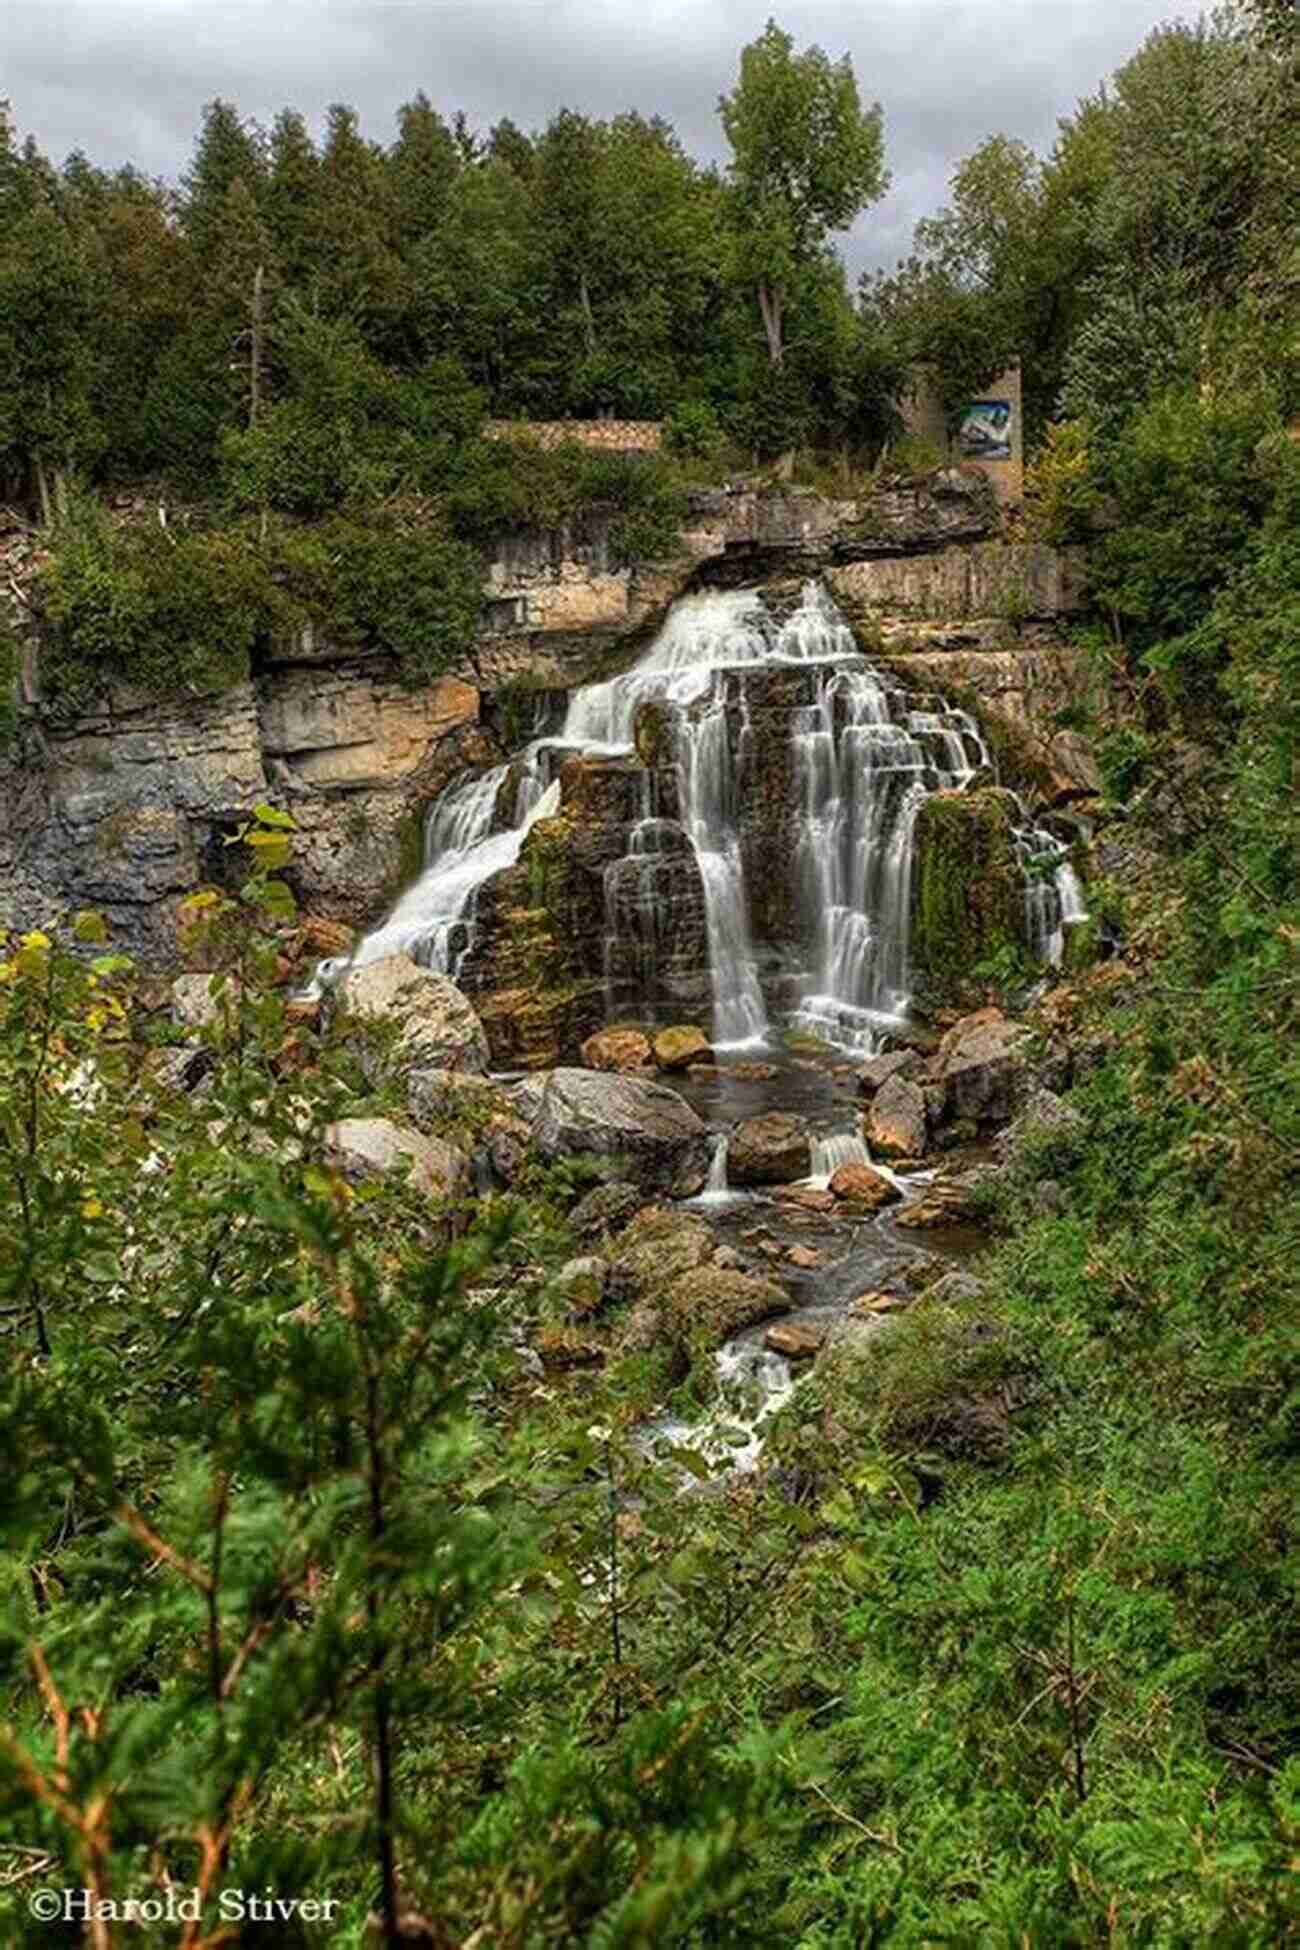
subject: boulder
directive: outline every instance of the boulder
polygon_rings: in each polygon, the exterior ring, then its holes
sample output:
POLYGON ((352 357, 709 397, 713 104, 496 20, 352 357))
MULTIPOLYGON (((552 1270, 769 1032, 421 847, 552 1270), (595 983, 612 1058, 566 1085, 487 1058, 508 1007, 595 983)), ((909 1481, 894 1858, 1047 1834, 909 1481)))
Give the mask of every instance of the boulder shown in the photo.
POLYGON ((1022 1024, 1010 1021, 998 1009, 983 1009, 958 1021, 943 1037, 935 1064, 936 1079, 943 1091, 944 1116, 983 1126, 1005 1123, 1014 1113, 1027 1083, 1027 1046, 1031 1032, 1022 1024))
POLYGON ((637 1301, 656 1299, 683 1274, 705 1266, 711 1259, 716 1245, 711 1230, 703 1220, 671 1209, 653 1206, 643 1207, 623 1234, 609 1272, 609 1287, 615 1299, 637 1301))
POLYGON ((779 1187, 775 1194, 778 1202, 812 1214, 828 1214, 834 1211, 836 1204, 835 1196, 830 1190, 798 1184, 779 1187))
POLYGON ((660 1069, 670 1071, 687 1069, 694 1064, 704 1064, 712 1061, 712 1050, 709 1040, 699 1028, 691 1026, 665 1028, 655 1036, 653 1047, 654 1061, 660 1069))
POLYGON ((909 1079, 895 1074, 886 1080, 877 1092, 866 1115, 866 1135, 873 1148, 888 1157, 917 1158, 925 1154, 927 1136, 927 1109, 925 1096, 920 1086, 909 1079))
POLYGON ((533 1126, 533 1142, 541 1157, 552 1160, 571 1155, 595 1156, 619 1167, 619 1173, 649 1191, 665 1191, 674 1196, 691 1196, 704 1187, 711 1155, 711 1143, 706 1125, 677 1093, 660 1084, 636 1077, 563 1067, 549 1073, 533 1126))
POLYGON ((508 1113, 511 1107, 506 1093, 489 1079, 471 1071, 423 1067, 406 1072, 405 1080, 406 1101, 412 1119, 419 1128, 426 1129, 448 1121, 482 1124, 490 1118, 508 1113))
POLYGON ((857 1071, 859 1091, 864 1098, 871 1099, 892 1076, 914 1077, 922 1070, 923 1060, 919 1051, 910 1048, 882 1053, 868 1060, 857 1071))
POLYGON ((355 930, 345 923, 315 916, 306 916, 301 921, 299 930, 305 954, 311 957, 334 959, 348 957, 355 943, 355 930))
POLYGON ((384 1118, 351 1118, 332 1123, 325 1131, 326 1156, 349 1180, 356 1181, 395 1170, 408 1175, 413 1186, 434 1199, 453 1199, 468 1189, 469 1165, 463 1153, 438 1139, 400 1127, 384 1118))
POLYGON ((592 1034, 580 1045, 584 1065, 595 1070, 620 1073, 633 1072, 649 1068, 652 1061, 651 1045, 648 1038, 639 1030, 632 1028, 606 1028, 592 1034))
POLYGON ((764 1344, 767 1349, 791 1359, 809 1359, 818 1353, 825 1339, 825 1327, 819 1323, 804 1321, 776 1322, 765 1331, 764 1344))
POLYGON ((412 1068, 445 1069, 480 1074, 488 1068, 488 1048, 483 1026, 472 1004, 448 977, 420 967, 402 953, 350 968, 336 990, 338 1004, 349 1018, 394 1025, 398 1035, 392 1051, 362 1050, 362 1066, 368 1080, 376 1083, 384 1074, 403 1073, 412 1068))
POLYGON ((850 1162, 839 1167, 830 1178, 829 1191, 837 1200, 872 1211, 899 1200, 902 1195, 897 1186, 883 1174, 860 1162, 850 1162))
POLYGON ((728 1152, 728 1179, 733 1186, 782 1184, 808 1176, 811 1171, 811 1145, 807 1124, 800 1118, 783 1112, 770 1112, 743 1120, 735 1128, 730 1138, 728 1152))
POLYGON ((1082 1134, 1084 1122, 1079 1112, 1051 1089, 1033 1089, 1023 1109, 994 1140, 994 1149, 1004 1165, 1016 1165, 1035 1142, 1050 1137, 1063 1143, 1075 1140, 1082 1134))
POLYGON ((237 978, 204 972, 184 974, 176 978, 171 985, 172 1010, 177 1022, 188 1028, 198 1030, 210 1029, 227 1019, 239 1002, 240 986, 237 978), (213 983, 219 984, 217 992, 213 992, 213 983))
POLYGON ((785 1256, 787 1263, 799 1269, 810 1270, 819 1266, 822 1262, 822 1254, 815 1249, 799 1245, 795 1245, 787 1249, 785 1256))
POLYGON ((665 1291, 662 1303, 667 1331, 680 1343, 720 1345, 738 1332, 788 1308, 789 1302, 783 1288, 767 1278, 705 1264, 684 1274, 665 1291))
POLYGON ((595 1187, 580 1200, 569 1215, 569 1226, 580 1239, 592 1239, 620 1233, 643 1206, 642 1194, 636 1187, 623 1183, 613 1183, 595 1187))

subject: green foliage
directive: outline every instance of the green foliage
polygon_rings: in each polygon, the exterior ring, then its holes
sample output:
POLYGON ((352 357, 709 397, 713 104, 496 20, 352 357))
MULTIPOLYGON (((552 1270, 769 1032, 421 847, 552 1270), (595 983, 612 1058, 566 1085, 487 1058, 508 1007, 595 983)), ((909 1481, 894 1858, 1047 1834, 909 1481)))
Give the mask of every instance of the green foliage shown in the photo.
POLYGON ((848 228, 864 208, 883 194, 889 180, 883 164, 882 116, 878 103, 864 111, 849 56, 833 64, 818 46, 796 55, 792 38, 770 19, 763 33, 741 52, 739 81, 731 94, 720 99, 719 111, 731 149, 732 215, 740 274, 756 287, 772 366, 782 365, 784 312, 792 288, 822 252, 828 234, 848 228))
POLYGON ((158 693, 181 687, 199 693, 224 689, 247 675, 254 642, 267 631, 278 605, 277 593, 249 539, 238 531, 176 532, 160 527, 116 529, 102 510, 84 498, 74 504, 56 536, 52 555, 35 588, 35 606, 41 632, 43 685, 60 707, 82 706, 110 679, 158 693))
POLYGON ((393 655, 410 685, 431 680, 462 658, 472 642, 482 604, 482 567, 476 551, 426 522, 406 521, 393 514, 364 521, 340 515, 310 527, 279 527, 269 545, 269 560, 296 616, 305 614, 325 632, 393 655))

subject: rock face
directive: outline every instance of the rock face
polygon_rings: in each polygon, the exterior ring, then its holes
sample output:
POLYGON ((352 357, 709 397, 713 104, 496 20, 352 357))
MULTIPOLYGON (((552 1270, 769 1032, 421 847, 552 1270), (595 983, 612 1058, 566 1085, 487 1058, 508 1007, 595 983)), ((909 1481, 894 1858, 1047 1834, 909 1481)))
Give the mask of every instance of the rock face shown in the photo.
POLYGON ((728 1178, 733 1185, 744 1186, 783 1184, 808 1176, 811 1171, 811 1145, 807 1124, 800 1118, 781 1112, 771 1112, 741 1121, 730 1137, 727 1160, 728 1178))
POLYGON ((924 1093, 918 1084, 896 1073, 885 1081, 874 1097, 866 1117, 867 1139, 874 1149, 886 1156, 912 1159, 924 1156, 927 1140, 927 1107, 924 1093))
POLYGON ((437 1139, 402 1128, 383 1118, 344 1119, 328 1126, 325 1133, 326 1153, 347 1178, 356 1180, 397 1170, 409 1175, 412 1186, 434 1199, 453 1200, 468 1190, 468 1163, 461 1152, 437 1139))
POLYGON ((364 1051, 362 1064, 371 1080, 386 1069, 452 1069, 479 1074, 488 1067, 488 1047, 482 1024, 466 996, 448 978, 422 968, 405 955, 393 955, 349 970, 337 989, 338 1004, 346 1016, 393 1026, 397 1032, 395 1047, 387 1052, 364 1051))
POLYGON ((628 1178, 648 1190, 666 1191, 675 1196, 691 1196, 703 1187, 711 1154, 707 1127, 677 1093, 660 1084, 629 1076, 562 1068, 548 1076, 532 1129, 534 1146, 545 1159, 575 1155, 595 1156, 608 1162, 614 1175, 628 1178))
POLYGON ((1012 795, 996 789, 933 793, 920 805, 914 828, 915 861, 910 949, 916 996, 928 1008, 959 1005, 978 999, 978 986, 971 972, 981 963, 1018 948, 1024 940, 1024 885, 1012 828, 1018 816, 1012 795))

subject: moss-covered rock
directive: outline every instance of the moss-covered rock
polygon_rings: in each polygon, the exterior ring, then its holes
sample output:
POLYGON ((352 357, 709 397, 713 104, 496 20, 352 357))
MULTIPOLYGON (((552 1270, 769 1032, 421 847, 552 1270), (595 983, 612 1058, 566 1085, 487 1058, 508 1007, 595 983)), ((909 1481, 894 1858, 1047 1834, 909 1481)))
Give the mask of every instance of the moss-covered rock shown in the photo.
POLYGON ((996 788, 969 792, 943 791, 930 795, 916 817, 911 952, 915 992, 923 1007, 962 1006, 979 998, 982 986, 974 970, 1022 949, 1024 934, 1023 881, 1013 833, 1016 806, 1011 794, 996 788))

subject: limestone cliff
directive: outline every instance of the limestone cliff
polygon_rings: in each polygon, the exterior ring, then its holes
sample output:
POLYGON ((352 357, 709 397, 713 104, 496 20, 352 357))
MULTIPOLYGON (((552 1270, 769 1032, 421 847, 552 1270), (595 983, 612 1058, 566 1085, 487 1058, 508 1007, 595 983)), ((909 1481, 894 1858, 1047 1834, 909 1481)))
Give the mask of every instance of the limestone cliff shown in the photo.
MULTIPOLYGON (((503 536, 488 554, 483 624, 465 665, 420 689, 404 688, 390 660, 307 633, 264 656, 248 682, 219 695, 146 696, 118 686, 76 721, 59 722, 36 706, 24 712, 16 747, 0 759, 0 924, 30 925, 84 903, 105 909, 123 943, 153 960, 171 955, 175 904, 186 891, 229 870, 224 837, 260 798, 289 807, 300 826, 293 873, 300 899, 317 915, 361 925, 375 920, 419 862, 423 810, 457 770, 501 759, 528 734, 538 693, 563 692, 630 664, 678 595, 699 584, 787 583, 823 572, 867 648, 923 687, 965 690, 1000 719, 1022 757, 1036 747, 1043 787, 1058 794, 1092 788, 1087 755, 1052 723, 1084 681, 1078 662, 1054 631, 1084 601, 1078 556, 996 541, 998 517, 982 477, 948 468, 924 484, 886 482, 866 502, 829 500, 808 490, 729 487, 696 493, 673 561, 627 567, 614 562, 609 519, 596 515, 551 532, 503 536)), ((754 719, 761 760, 744 831, 753 885, 764 888, 764 933, 782 934, 781 795, 788 792, 788 744, 778 723, 789 704, 774 674, 772 695, 754 719)), ((567 923, 583 925, 618 840, 613 803, 598 803, 618 782, 593 778, 570 796, 567 813, 586 837, 571 871, 587 876, 567 923)), ((693 864, 681 851, 662 865, 679 931, 663 965, 684 1001, 698 981, 700 939, 693 864)), ((600 971, 616 989, 633 969, 600 971)))

